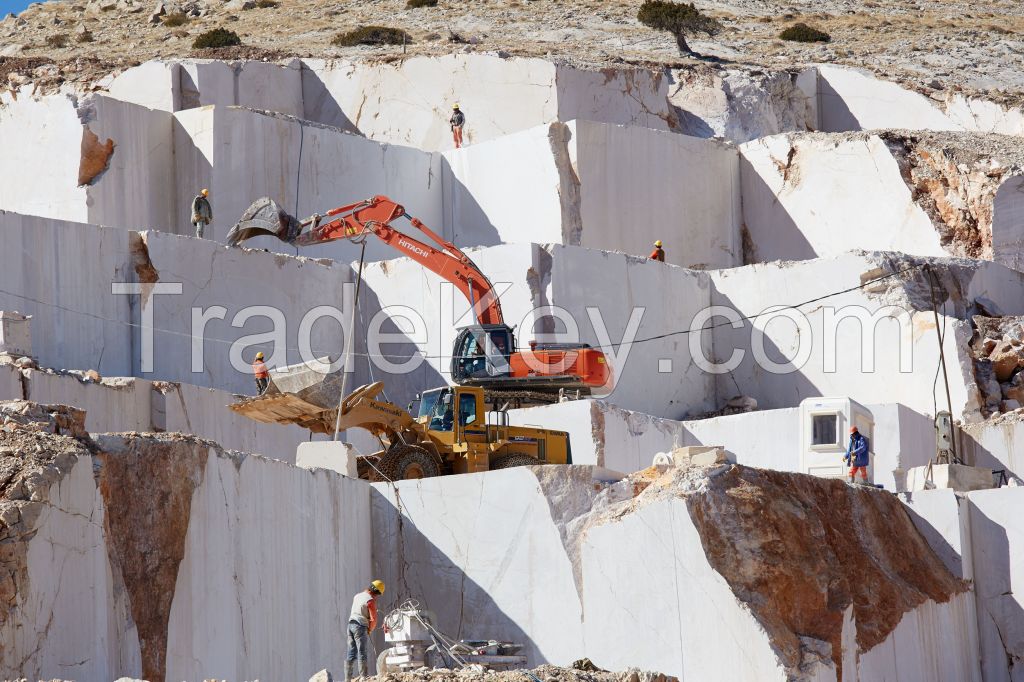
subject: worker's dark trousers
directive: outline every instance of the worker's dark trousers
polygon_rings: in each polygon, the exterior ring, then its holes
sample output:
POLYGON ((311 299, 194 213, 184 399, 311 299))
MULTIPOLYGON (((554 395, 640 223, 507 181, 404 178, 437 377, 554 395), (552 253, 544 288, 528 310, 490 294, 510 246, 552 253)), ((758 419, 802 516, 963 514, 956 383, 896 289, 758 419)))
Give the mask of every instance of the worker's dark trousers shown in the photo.
POLYGON ((255 379, 257 390, 257 394, 262 395, 266 390, 270 381, 266 378, 257 378, 255 379))
POLYGON ((367 651, 369 646, 367 626, 351 620, 348 625, 348 650, 346 662, 346 679, 351 679, 353 672, 354 663, 358 660, 358 676, 368 676, 367 659, 367 651))

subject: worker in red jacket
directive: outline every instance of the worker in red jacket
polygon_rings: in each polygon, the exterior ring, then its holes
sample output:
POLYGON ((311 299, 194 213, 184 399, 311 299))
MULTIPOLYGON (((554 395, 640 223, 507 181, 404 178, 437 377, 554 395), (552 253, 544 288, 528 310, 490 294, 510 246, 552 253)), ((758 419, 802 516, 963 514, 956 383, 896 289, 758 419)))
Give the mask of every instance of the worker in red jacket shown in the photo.
POLYGON ((665 253, 662 247, 662 240, 658 240, 654 242, 654 249, 649 256, 650 259, 662 262, 666 261, 665 260, 665 253))
POLYGON ((258 393, 258 395, 262 395, 267 389, 269 382, 269 372, 267 367, 264 362, 264 356, 263 352, 258 352, 252 365, 254 375, 258 393))

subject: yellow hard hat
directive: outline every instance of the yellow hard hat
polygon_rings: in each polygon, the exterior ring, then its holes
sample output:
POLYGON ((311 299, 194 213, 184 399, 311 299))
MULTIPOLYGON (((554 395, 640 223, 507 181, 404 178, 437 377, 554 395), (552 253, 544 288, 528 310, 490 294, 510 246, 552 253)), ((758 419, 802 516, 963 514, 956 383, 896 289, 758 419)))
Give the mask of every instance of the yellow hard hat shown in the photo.
POLYGON ((371 582, 371 587, 377 591, 378 593, 383 594, 385 590, 385 585, 383 581, 379 580, 375 580, 371 582))
POLYGON ((662 242, 661 240, 657 240, 654 244, 655 247, 662 247, 662 242))
POLYGON ((209 190, 205 188, 201 190, 201 194, 205 197, 207 197, 209 194, 209 190))
POLYGON ((457 104, 453 104, 453 109, 460 109, 459 104, 455 103, 457 104))
POLYGON ((255 355, 256 360, 262 360, 264 359, 264 355, 263 352, 257 352, 256 357, 255 355))

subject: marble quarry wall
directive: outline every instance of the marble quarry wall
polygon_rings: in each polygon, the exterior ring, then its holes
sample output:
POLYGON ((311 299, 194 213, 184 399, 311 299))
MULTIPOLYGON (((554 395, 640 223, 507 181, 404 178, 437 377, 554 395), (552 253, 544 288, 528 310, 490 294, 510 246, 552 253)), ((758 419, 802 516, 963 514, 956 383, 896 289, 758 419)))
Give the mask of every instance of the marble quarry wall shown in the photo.
POLYGON ((32 315, 33 353, 43 366, 94 369, 108 376, 133 376, 132 351, 132 311, 130 297, 111 295, 111 281, 134 281, 129 233, 120 229, 99 227, 58 220, 1 212, 0 229, 5 247, 0 254, 4 275, 4 293, 0 294, 3 309, 23 311, 32 315))
MULTIPOLYGON (((739 319, 735 326, 726 322, 712 330, 720 393, 752 395, 762 408, 790 407, 809 395, 847 395, 864 404, 898 402, 921 414, 934 414, 935 402, 931 396, 940 353, 928 282, 921 269, 905 270, 922 262, 890 254, 864 252, 800 263, 773 263, 712 272, 712 304, 726 307, 744 317, 757 317, 756 325, 739 319), (829 293, 829 298, 801 308, 804 314, 764 315, 770 307, 792 305, 829 293), (899 382, 877 381, 877 376, 902 376, 899 382), (900 271, 899 276, 878 280, 900 271), (844 287, 863 287, 843 292, 844 287)), ((1016 314, 1024 281, 1020 273, 990 262, 940 259, 929 261, 936 278, 936 306, 947 305, 939 317, 948 372, 954 419, 981 420, 984 401, 967 344, 974 332, 970 316, 989 304, 1008 316, 1016 314)), ((942 406, 946 401, 940 386, 935 398, 942 406)))
POLYGON ((1024 495, 1019 487, 993 489, 968 493, 968 509, 971 539, 975 588, 981 646, 982 669, 986 680, 1012 680, 1020 676, 1024 663, 1024 641, 1021 634, 1024 629, 1024 621, 1021 598, 1015 594, 1018 579, 1023 579, 1019 557, 1024 540, 1015 522, 1024 504, 1024 495))
MULTIPOLYGON (((570 70, 558 86, 573 94, 554 116, 539 115, 530 125, 506 126, 462 150, 437 151, 397 134, 363 135, 341 122, 304 111, 302 80, 314 72, 298 63, 199 61, 146 63, 112 78, 105 92, 10 99, 0 113, 0 130, 13 139, 34 139, 33 146, 16 146, 0 193, 0 207, 14 212, 128 228, 190 233, 189 203, 201 187, 213 191, 214 221, 206 236, 220 240, 252 199, 268 195, 301 217, 382 192, 393 197, 432 227, 461 245, 492 245, 504 242, 564 243, 645 255, 655 238, 666 240, 669 262, 697 268, 729 267, 747 262, 835 255, 854 247, 932 256, 945 254, 993 259, 1019 269, 1021 193, 1019 164, 978 151, 968 164, 945 148, 972 150, 979 143, 958 128, 938 128, 961 137, 919 139, 907 133, 836 135, 777 132, 807 130, 809 72, 772 74, 755 79, 690 72, 676 74, 675 98, 708 100, 707 87, 720 94, 729 112, 786 121, 754 128, 762 135, 725 135, 746 142, 741 149, 672 132, 678 128, 628 116, 597 116, 587 109, 615 112, 613 86, 590 83, 591 72, 570 70), (24 184, 34 168, 55 179, 47 193, 24 184), (658 190, 665 176, 675 178, 676 192, 658 190), (848 192, 850 172, 857 175, 861 192, 848 192), (48 122, 42 139, 32 131, 42 119, 48 122), (750 113, 755 102, 770 110, 750 113)), ((602 79, 627 79, 631 93, 666 90, 661 73, 624 70, 602 75, 602 79)), ((356 73, 396 74, 394 65, 359 65, 325 70, 351 87, 356 73)), ((309 248, 309 255, 353 261, 359 250, 346 243, 309 248)), ((450 59, 478 66, 495 61, 502 68, 528 61, 464 55, 450 59)), ((439 60, 411 59, 402 68, 444 69, 439 60)), ((273 239, 260 239, 253 246, 292 253, 273 239)), ((387 249, 370 243, 369 260, 388 258, 387 249)), ((930 130, 936 127, 893 120, 888 125, 930 130)), ((380 120, 410 122, 416 117, 379 116, 380 120)), ((662 123, 669 114, 643 114, 662 123)))
POLYGON ((579 69, 538 59, 501 57, 489 55, 449 55, 436 58, 411 58, 395 64, 371 64, 344 61, 304 60, 303 87, 307 118, 339 127, 349 126, 372 139, 411 146, 430 151, 451 149, 453 145, 448 125, 452 104, 459 103, 466 115, 466 143, 473 144, 555 121, 582 119, 665 130, 677 125, 666 98, 667 84, 660 72, 636 68, 579 69))
POLYGON ((476 143, 551 122, 581 119, 667 130, 677 126, 667 99, 667 83, 661 72, 631 67, 591 70, 557 64, 541 59, 459 54, 433 58, 415 57, 394 64, 344 60, 294 59, 280 65, 255 61, 177 60, 146 62, 100 84, 111 97, 171 113, 208 105, 237 106, 274 111, 350 131, 381 142, 412 146, 429 152, 452 148, 452 140, 448 125, 452 104, 459 103, 467 115, 466 142, 476 143))
POLYGON ((2 457, 18 463, 0 500, 0 513, 12 550, 5 555, 4 649, 0 649, 0 674, 99 678, 196 679, 302 678, 323 667, 341 670, 342 623, 325 602, 344 605, 372 573, 390 586, 380 607, 385 612, 410 596, 434 612, 441 630, 456 637, 494 637, 522 642, 530 663, 567 664, 583 655, 612 670, 634 665, 696 680, 724 670, 735 679, 821 680, 830 679, 980 680, 978 646, 996 646, 1020 622, 1007 604, 998 551, 1014 551, 998 539, 1012 521, 1017 488, 971 493, 969 527, 948 490, 915 493, 907 512, 894 495, 810 477, 738 466, 652 469, 620 481, 593 467, 536 467, 371 486, 325 470, 305 470, 174 434, 95 434, 92 454, 83 446, 84 414, 16 401, 0 404, 2 457), (646 581, 669 595, 635 612, 636 556, 644 556, 646 581), (317 514, 282 514, 300 499, 317 514), (723 656, 735 639, 745 642, 744 656, 723 656), (980 628, 981 595, 991 594, 980 628), (10 453, 26 448, 34 454, 26 459, 10 453), (295 639, 284 653, 275 642, 295 639), (57 570, 52 581, 36 579, 57 570))
POLYGON ((150 679, 254 679, 258 676, 304 680, 324 666, 342 670, 343 623, 322 603, 344 603, 366 582, 369 571, 369 500, 367 484, 323 470, 313 472, 254 456, 227 452, 210 442, 174 435, 117 434, 96 436, 94 455, 73 437, 36 432, 35 428, 3 433, 5 450, 39 446, 30 460, 4 453, 19 488, 5 490, 2 501, 5 534, 12 551, 5 556, 5 600, 0 675, 110 680, 123 676, 150 679), (316 500, 316 515, 280 513, 298 500, 316 500), (282 649, 279 644, 290 637, 296 640, 282 649))
POLYGON ((1013 414, 1000 418, 996 418, 964 426, 958 445, 966 460, 971 465, 996 469, 1004 469, 1008 475, 1024 477, 1024 462, 1021 457, 1024 453, 1024 422, 1013 414))
POLYGON ((509 411, 509 423, 513 425, 553 428, 566 431, 570 434, 573 464, 598 466, 625 473, 629 473, 650 467, 654 453, 669 452, 675 447, 683 445, 685 440, 684 423, 671 419, 659 418, 639 412, 626 410, 603 400, 574 400, 561 403, 527 408, 509 411))
POLYGON ((65 94, 34 97, 25 95, 14 101, 7 94, 0 107, 0 137, 7 141, 25 140, 27 144, 10 143, 5 163, 0 168, 0 209, 31 215, 119 227, 168 229, 174 222, 174 179, 171 114, 96 94, 77 97, 65 94), (39 185, 39 178, 46 178, 45 186, 39 185))
POLYGON ((470 637, 479 630, 524 643, 531 663, 543 660, 564 664, 585 654, 600 666, 617 669, 638 661, 686 680, 724 673, 733 679, 897 679, 978 679, 976 648, 971 649, 971 595, 919 534, 896 498, 881 492, 849 489, 842 483, 733 466, 709 470, 669 469, 668 473, 603 484, 594 481, 587 466, 564 469, 542 467, 399 483, 400 512, 391 486, 376 484, 372 495, 375 571, 396 588, 395 601, 413 595, 436 614, 441 630, 470 637), (829 600, 809 600, 780 616, 765 605, 787 601, 787 589, 822 590, 803 583, 833 571, 839 583, 829 600), (652 600, 646 609, 636 611, 636 556, 644 556, 645 584, 657 585, 662 598, 652 600), (862 529, 852 534, 836 504, 864 510, 862 529), (871 587, 848 578, 852 561, 880 575, 871 587), (889 530, 890 538, 880 545, 870 538, 875 522, 889 530), (530 556, 545 556, 543 574, 530 571, 530 556), (739 503, 731 495, 743 488, 757 502, 739 503), (897 646, 913 657, 913 666, 893 654, 897 646), (789 544, 813 543, 816 549, 805 554, 789 544), (735 641, 744 641, 744 656, 736 656, 735 641), (766 531, 778 522, 791 532, 766 531), (727 538, 743 536, 750 542, 734 543, 727 538), (445 509, 443 520, 427 510, 445 509), (488 495, 493 485, 503 491, 500 496, 488 495), (794 512, 802 501, 808 512, 794 512), (765 581, 765 570, 779 573, 765 581))
POLYGON ((994 260, 1015 269, 1021 269, 1019 249, 1023 236, 1018 218, 1024 211, 1020 166, 1011 160, 1011 140, 965 133, 927 134, 886 132, 831 135, 816 133, 781 135, 759 139, 741 146, 741 176, 744 225, 747 231, 744 263, 835 255, 852 249, 889 250, 924 256, 950 255, 994 260))
POLYGON ((216 60, 191 59, 187 60, 152 60, 126 70, 100 84, 111 97, 153 109, 174 112, 212 105, 223 106, 238 106, 278 112, 288 115, 302 117, 304 113, 301 71, 301 61, 294 59, 282 64, 270 63, 256 60, 228 62, 216 60))
MULTIPOLYGON (((698 269, 731 267, 742 263, 740 244, 740 202, 738 157, 733 147, 712 141, 699 141, 686 136, 634 127, 600 125, 581 120, 568 124, 574 145, 567 145, 570 160, 579 182, 580 245, 595 249, 617 251, 647 256, 655 240, 661 239, 666 245, 666 262, 698 269)), ((570 171, 562 162, 563 173, 570 171)))
POLYGON ((1013 134, 1024 133, 1024 114, 1019 110, 959 93, 927 90, 927 96, 857 69, 820 63, 800 71, 750 71, 702 66, 659 70, 630 67, 587 69, 535 59, 484 54, 460 54, 434 58, 416 57, 393 64, 333 59, 293 59, 278 63, 194 59, 149 61, 96 83, 100 91, 114 98, 153 109, 175 112, 208 105, 239 106, 280 112, 365 135, 370 138, 432 151, 452 148, 447 123, 452 104, 458 102, 467 113, 467 141, 477 143, 551 122, 581 119, 679 132, 698 137, 721 137, 738 143, 783 132, 817 130, 832 132, 894 128, 917 130, 959 130, 1013 134), (495 101, 514 102, 513 106, 494 107, 495 101))
POLYGON ((755 140, 742 146, 741 172, 744 224, 748 232, 750 248, 744 253, 745 263, 833 256, 857 248, 899 251, 928 256, 946 255, 929 217, 913 200, 910 189, 903 181, 899 164, 884 141, 876 136, 844 138, 819 134, 787 134, 755 140), (835 182, 841 174, 843 183, 835 182))
POLYGON ((1016 529, 1015 519, 1024 503, 1024 493, 1019 486, 959 494, 949 490, 916 491, 908 496, 907 505, 922 534, 954 574, 973 582, 977 623, 976 629, 983 680, 1009 681, 1020 677, 1024 652, 1020 635, 1024 620, 1020 599, 1014 594, 1017 579, 1021 577, 1019 554, 1023 539, 1016 529))
POLYGON ((1024 134, 1024 116, 1020 109, 1008 108, 977 98, 969 98, 959 93, 931 90, 927 96, 881 79, 863 70, 829 65, 816 65, 816 74, 818 120, 815 129, 828 132, 893 128, 912 130, 954 131, 959 130, 1017 135, 1024 134))
MULTIPOLYGON (((2 208, 19 213, 132 229, 156 229, 177 234, 191 234, 190 203, 202 187, 210 190, 214 219, 203 236, 220 242, 251 202, 266 195, 300 218, 378 194, 387 194, 442 235, 462 245, 492 245, 504 242, 565 243, 646 256, 655 238, 667 241, 669 262, 695 267, 726 267, 738 264, 740 211, 738 155, 730 146, 662 131, 581 120, 540 126, 442 155, 373 140, 332 127, 269 111, 257 111, 218 101, 172 113, 91 93, 77 100, 64 94, 19 102, 0 115, 0 128, 13 137, 33 138, 30 128, 42 118, 51 119, 41 156, 38 144, 4 168, 11 177, 0 197, 2 208), (45 193, 23 182, 41 162, 54 181, 45 193), (677 190, 667 196, 655 190, 666 176, 677 177, 677 190)), ((344 241, 305 249, 306 255, 354 261, 360 249, 344 241)), ((295 251, 271 238, 259 238, 248 245, 288 253, 295 251)), ((394 254, 372 239, 367 248, 368 260, 382 260, 394 254)), ((231 72, 224 63, 206 65, 231 72)))
POLYGON ((263 349, 272 365, 281 366, 299 361, 298 329, 311 310, 310 352, 316 357, 341 352, 341 323, 330 317, 314 321, 316 308, 324 303, 325 292, 330 292, 329 303, 343 309, 343 285, 351 279, 349 265, 220 246, 215 242, 153 231, 144 233, 2 213, 0 227, 7 247, 0 257, 8 277, 0 302, 4 310, 20 310, 33 315, 34 356, 45 367, 94 369, 104 376, 130 376, 185 383, 237 393, 252 393, 251 354, 263 349), (152 363, 143 368, 145 334, 140 333, 142 324, 153 324, 152 363), (230 359, 234 342, 256 334, 244 358, 230 359), (205 327, 193 323, 193 307, 206 319, 205 327), (113 284, 119 284, 136 294, 114 293, 113 284), (281 335, 273 337, 274 318, 281 335), (279 312, 257 309, 252 306, 268 306, 279 312), (156 288, 160 284, 169 285, 166 291, 156 288))
MULTIPOLYGON (((203 236, 221 242, 252 201, 267 196, 275 200, 287 211, 301 218, 380 194, 386 195, 403 204, 408 212, 440 231, 443 224, 440 158, 408 147, 378 143, 337 129, 277 114, 232 107, 218 106, 176 113, 175 120, 181 126, 176 137, 176 149, 182 149, 175 159, 181 181, 176 199, 180 224, 189 228, 188 206, 202 187, 210 189, 215 218, 203 236)), ((333 258, 344 261, 359 259, 359 247, 343 242, 303 249, 302 255, 333 258)), ((247 246, 294 254, 296 250, 269 236, 247 242, 247 246)), ((394 252, 371 239, 367 247, 367 259, 378 260, 394 256, 394 252)))

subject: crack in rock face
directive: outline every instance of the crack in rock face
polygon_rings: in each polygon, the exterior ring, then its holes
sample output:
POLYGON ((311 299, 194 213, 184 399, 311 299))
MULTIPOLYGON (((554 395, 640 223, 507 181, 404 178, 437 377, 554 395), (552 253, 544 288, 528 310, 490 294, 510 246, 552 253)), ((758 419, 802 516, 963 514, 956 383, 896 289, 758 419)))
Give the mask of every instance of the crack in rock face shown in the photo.
POLYGON ((124 434, 97 437, 97 481, 105 506, 105 531, 111 564, 119 569, 130 601, 131 616, 137 628, 141 650, 143 678, 153 680, 165 678, 168 626, 180 562, 184 555, 193 494, 202 481, 211 443, 179 434, 155 435, 124 434))
POLYGON ((107 170, 116 145, 111 138, 101 143, 98 136, 85 126, 81 146, 81 157, 78 178, 78 186, 91 185, 107 170))
POLYGON ((883 491, 848 486, 845 482, 733 465, 720 473, 710 475, 701 489, 685 498, 710 563, 764 627, 780 659, 790 672, 797 673, 807 657, 821 656, 820 646, 806 651, 808 641, 827 642, 838 676, 842 680, 842 635, 845 611, 852 606, 859 652, 866 652, 884 641, 893 632, 905 614, 929 600, 942 604, 967 589, 967 584, 952 575, 917 530, 899 499, 883 491))

